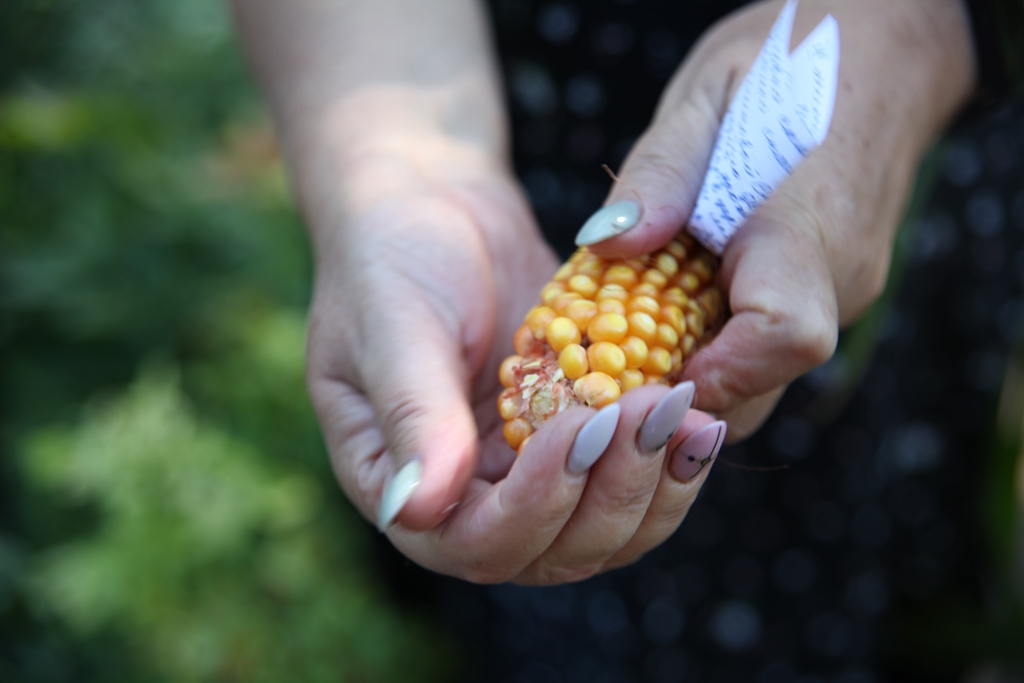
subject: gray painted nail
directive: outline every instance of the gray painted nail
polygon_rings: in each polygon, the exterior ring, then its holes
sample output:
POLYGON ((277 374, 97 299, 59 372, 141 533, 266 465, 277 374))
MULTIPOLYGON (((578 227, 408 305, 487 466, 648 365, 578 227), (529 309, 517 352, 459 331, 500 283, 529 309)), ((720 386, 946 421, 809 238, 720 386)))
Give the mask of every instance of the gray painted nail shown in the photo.
POLYGON ((381 501, 378 513, 378 529, 382 532, 386 531, 393 523, 405 505, 420 482, 422 474, 422 462, 417 459, 409 462, 398 471, 387 486, 381 501))
POLYGON ((693 401, 695 388, 692 380, 681 384, 672 389, 653 409, 645 420, 639 432, 638 445, 643 452, 655 452, 666 444, 681 424, 693 401))
POLYGON ((586 471, 597 461, 607 448, 613 437, 617 427, 621 409, 616 402, 602 409, 595 415, 580 429, 575 440, 567 462, 568 470, 573 474, 581 474, 586 471))
POLYGON ((691 481, 706 467, 714 460, 721 448, 727 431, 727 424, 723 421, 717 421, 702 428, 689 437, 673 451, 669 466, 670 472, 674 478, 685 483, 691 481))
POLYGON ((641 213, 641 206, 634 200, 624 200, 606 206, 596 211, 585 223, 576 237, 576 245, 581 246, 591 245, 611 238, 632 228, 638 223, 641 213))

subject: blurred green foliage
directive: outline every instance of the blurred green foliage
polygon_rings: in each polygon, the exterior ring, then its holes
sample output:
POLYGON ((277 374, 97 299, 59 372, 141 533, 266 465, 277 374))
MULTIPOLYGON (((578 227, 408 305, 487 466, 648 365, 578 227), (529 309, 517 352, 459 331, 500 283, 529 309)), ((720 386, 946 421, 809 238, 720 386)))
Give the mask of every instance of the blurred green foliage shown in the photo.
POLYGON ((110 680, 425 681, 444 679, 452 659, 448 644, 390 601, 371 572, 368 525, 347 505, 334 483, 303 385, 302 358, 310 263, 302 230, 288 195, 273 136, 238 52, 225 4, 207 0, 11 0, 0 5, 0 443, 0 678, 4 681, 110 680))

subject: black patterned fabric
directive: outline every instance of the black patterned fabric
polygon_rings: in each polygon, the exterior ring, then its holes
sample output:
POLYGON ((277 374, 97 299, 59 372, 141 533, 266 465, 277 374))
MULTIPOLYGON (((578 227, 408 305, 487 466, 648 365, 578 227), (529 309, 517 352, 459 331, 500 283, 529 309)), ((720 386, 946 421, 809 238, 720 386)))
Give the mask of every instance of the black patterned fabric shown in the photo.
MULTIPOLYGON (((479 587, 422 573, 382 543, 383 563, 399 596, 429 609, 462 644, 467 660, 465 680, 510 683, 622 683, 631 682, 876 683, 882 681, 956 681, 987 649, 946 647, 941 627, 952 609, 971 615, 985 610, 985 557, 977 515, 994 411, 1009 348, 1024 341, 1024 109, 1004 109, 950 140, 931 203, 902 237, 905 270, 876 334, 867 335, 870 363, 858 363, 866 344, 845 338, 834 360, 792 385, 769 423, 745 444, 726 448, 679 533, 634 566, 573 585, 549 588, 479 587), (732 467, 728 463, 787 466, 781 470, 761 473, 732 467)), ((565 256, 578 227, 601 202, 610 182, 599 164, 617 166, 650 117, 662 88, 694 41, 712 22, 742 2, 541 2, 493 0, 493 15, 507 79, 515 132, 515 163, 546 233, 565 256)))

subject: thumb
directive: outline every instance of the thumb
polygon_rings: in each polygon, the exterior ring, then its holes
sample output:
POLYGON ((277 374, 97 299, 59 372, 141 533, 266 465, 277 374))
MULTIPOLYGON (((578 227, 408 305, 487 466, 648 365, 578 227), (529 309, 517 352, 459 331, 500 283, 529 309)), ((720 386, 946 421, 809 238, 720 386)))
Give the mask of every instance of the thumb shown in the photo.
POLYGON ((663 104, 653 122, 632 148, 603 207, 590 217, 577 236, 577 244, 603 257, 631 258, 652 252, 663 246, 680 231, 692 212, 710 159, 720 122, 718 109, 704 96, 686 97, 674 105, 663 104))
POLYGON ((408 528, 419 530, 436 527, 459 500, 476 467, 477 430, 468 398, 468 374, 457 334, 446 328, 428 303, 408 297, 403 303, 384 304, 365 320, 366 339, 374 340, 372 348, 366 349, 360 372, 363 386, 373 407, 386 449, 384 457, 390 460, 391 473, 384 482, 376 521, 382 531, 396 522, 408 528))
MULTIPOLYGON (((838 305, 823 239, 806 212, 795 211, 793 203, 780 196, 773 196, 750 218, 747 227, 734 235, 722 261, 721 279, 729 294, 732 315, 712 342, 695 354, 688 364, 684 375, 695 380, 701 408, 720 414, 726 420, 735 418, 733 412, 752 400, 761 404, 761 415, 746 415, 743 421, 755 426, 778 397, 779 389, 832 357, 838 337, 838 305)), ((747 432, 737 424, 737 436, 747 432)))

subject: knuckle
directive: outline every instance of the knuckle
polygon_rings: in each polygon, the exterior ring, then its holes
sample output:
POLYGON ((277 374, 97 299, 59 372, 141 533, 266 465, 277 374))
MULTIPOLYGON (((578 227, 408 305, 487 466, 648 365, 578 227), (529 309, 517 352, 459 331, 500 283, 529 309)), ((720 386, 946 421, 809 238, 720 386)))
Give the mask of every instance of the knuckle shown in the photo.
POLYGON ((389 391, 385 395, 378 408, 379 417, 383 424, 395 426, 411 423, 421 417, 424 408, 408 390, 396 386, 388 387, 389 391))
POLYGON ((669 156, 669 145, 658 143, 655 139, 644 140, 643 145, 635 149, 623 173, 623 177, 628 179, 629 184, 641 187, 677 187, 688 179, 681 169, 677 160, 669 156))
POLYGON ((653 528, 657 530, 658 535, 666 537, 672 533, 682 522, 690 509, 692 502, 692 495, 686 495, 685 497, 661 506, 656 510, 651 510, 648 521, 653 528))
POLYGON ((828 361, 834 353, 838 339, 838 325, 831 315, 821 311, 814 311, 797 317, 790 336, 790 350, 809 367, 816 367, 828 361))
POLYGON ((623 516, 638 515, 642 516, 646 514, 657 480, 648 482, 641 479, 641 481, 624 485, 620 489, 611 491, 606 494, 602 503, 602 507, 607 514, 619 519, 623 516))

